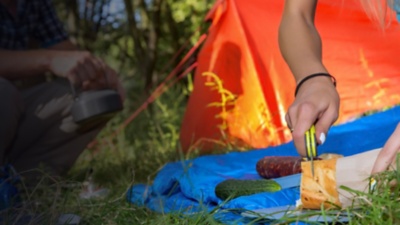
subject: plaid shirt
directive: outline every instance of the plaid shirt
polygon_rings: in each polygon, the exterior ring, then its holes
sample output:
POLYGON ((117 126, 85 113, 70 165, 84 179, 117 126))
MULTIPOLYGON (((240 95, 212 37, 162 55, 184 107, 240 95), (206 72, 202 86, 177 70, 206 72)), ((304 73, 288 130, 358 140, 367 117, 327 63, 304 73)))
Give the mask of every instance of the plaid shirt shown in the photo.
POLYGON ((14 17, 4 5, 0 3, 0 49, 17 50, 23 50, 28 48, 31 40, 33 39, 39 43, 41 47, 46 48, 65 40, 69 37, 68 36, 62 24, 57 17, 55 10, 50 0, 18 0, 17 14, 17 18, 14 17))

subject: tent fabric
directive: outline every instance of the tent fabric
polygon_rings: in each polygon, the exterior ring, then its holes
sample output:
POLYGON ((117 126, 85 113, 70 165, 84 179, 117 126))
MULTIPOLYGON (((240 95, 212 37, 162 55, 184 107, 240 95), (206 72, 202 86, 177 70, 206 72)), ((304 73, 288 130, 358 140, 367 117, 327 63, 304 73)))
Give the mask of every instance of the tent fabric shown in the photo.
MULTIPOLYGON (((194 88, 191 94, 182 123, 180 137, 182 149, 185 153, 195 149, 205 152, 220 148, 226 148, 229 144, 240 147, 261 148, 278 145, 291 140, 291 136, 284 119, 285 112, 294 98, 295 83, 290 71, 280 53, 278 45, 278 28, 283 8, 284 0, 276 1, 252 0, 218 0, 206 18, 211 21, 207 39, 198 54, 198 66, 195 73, 194 88)), ((316 25, 323 40, 323 59, 328 71, 336 77, 338 84, 337 88, 341 97, 341 107, 337 124, 347 121, 369 110, 380 109, 400 102, 400 97, 398 87, 400 83, 400 60, 398 56, 400 48, 400 26, 395 17, 395 13, 391 14, 391 25, 383 31, 375 22, 371 21, 362 8, 359 0, 320 0, 317 7, 316 18, 316 25)))
MULTIPOLYGON (((128 201, 139 206, 143 206, 160 213, 174 213, 193 214, 206 211, 210 211, 219 206, 221 212, 216 214, 216 218, 227 224, 239 224, 245 219, 240 217, 241 209, 252 210, 277 206, 294 205, 299 196, 299 188, 292 188, 273 193, 261 193, 240 197, 224 202, 217 198, 214 192, 216 185, 227 178, 246 179, 263 179, 256 173, 256 162, 266 156, 297 156, 296 151, 292 142, 276 146, 244 152, 235 152, 224 154, 203 156, 190 160, 167 163, 158 173, 152 184, 135 184, 128 192, 128 201)), ((400 106, 346 123, 333 126, 330 131, 327 140, 318 150, 320 154, 327 153, 336 153, 347 156, 382 147, 388 138, 395 129, 400 120, 400 106)))

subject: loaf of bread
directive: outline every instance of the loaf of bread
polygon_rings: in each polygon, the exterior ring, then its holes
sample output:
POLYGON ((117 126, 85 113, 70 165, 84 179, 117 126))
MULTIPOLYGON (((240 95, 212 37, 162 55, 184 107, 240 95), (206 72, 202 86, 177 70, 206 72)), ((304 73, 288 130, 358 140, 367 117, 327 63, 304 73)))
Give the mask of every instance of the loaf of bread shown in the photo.
POLYGON ((300 200, 299 207, 307 209, 320 209, 323 207, 326 209, 338 207, 343 208, 353 205, 353 206, 358 204, 355 199, 353 194, 340 187, 345 186, 353 190, 364 192, 368 192, 369 183, 369 179, 373 165, 381 149, 376 149, 346 157, 335 157, 324 160, 314 160, 314 177, 312 173, 310 161, 305 161, 301 163, 302 176, 300 190, 300 200))
POLYGON ((323 206, 325 209, 339 206, 341 208, 341 204, 339 200, 339 194, 337 190, 336 177, 336 164, 337 158, 326 160, 318 160, 314 161, 314 177, 311 169, 311 161, 302 162, 302 175, 300 191, 301 191, 301 202, 303 208, 312 209, 319 209, 323 206))

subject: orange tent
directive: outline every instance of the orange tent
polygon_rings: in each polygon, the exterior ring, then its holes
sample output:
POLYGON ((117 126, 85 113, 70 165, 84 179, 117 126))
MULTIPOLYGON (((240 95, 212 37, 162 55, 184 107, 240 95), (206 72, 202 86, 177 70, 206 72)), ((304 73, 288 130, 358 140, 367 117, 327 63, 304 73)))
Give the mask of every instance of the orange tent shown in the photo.
MULTIPOLYGON (((204 152, 226 147, 233 143, 236 148, 241 147, 261 148, 280 144, 289 141, 291 137, 284 119, 285 112, 294 98, 294 80, 279 51, 277 33, 283 8, 284 0, 267 1, 263 0, 219 0, 215 5, 206 18, 212 22, 207 39, 198 55, 198 66, 195 74, 194 89, 189 100, 182 124, 180 138, 183 151, 187 152, 195 148, 204 152)), ((400 26, 394 17, 390 27, 384 31, 378 28, 377 24, 371 21, 363 10, 358 0, 337 1, 333 0, 319 0, 315 23, 323 41, 323 60, 328 69, 337 79, 338 84, 337 88, 341 96, 341 107, 338 122, 344 122, 366 111, 393 105, 400 102, 400 26)))

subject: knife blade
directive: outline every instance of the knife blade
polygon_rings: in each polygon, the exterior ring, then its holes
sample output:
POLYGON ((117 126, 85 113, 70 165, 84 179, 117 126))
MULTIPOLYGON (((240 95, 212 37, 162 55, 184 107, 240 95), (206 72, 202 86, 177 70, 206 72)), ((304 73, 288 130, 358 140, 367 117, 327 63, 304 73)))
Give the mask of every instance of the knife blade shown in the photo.
POLYGON ((296 187, 299 187, 301 182, 301 173, 297 173, 299 174, 295 174, 273 179, 272 180, 276 181, 281 187, 282 191, 284 189, 296 187))

